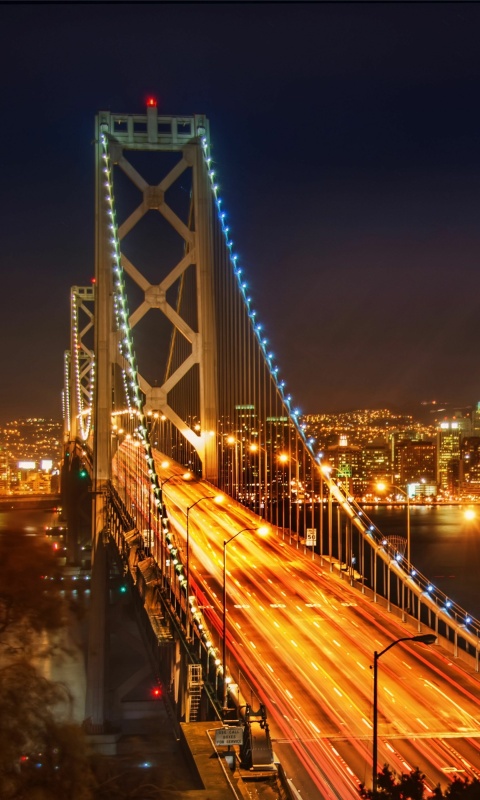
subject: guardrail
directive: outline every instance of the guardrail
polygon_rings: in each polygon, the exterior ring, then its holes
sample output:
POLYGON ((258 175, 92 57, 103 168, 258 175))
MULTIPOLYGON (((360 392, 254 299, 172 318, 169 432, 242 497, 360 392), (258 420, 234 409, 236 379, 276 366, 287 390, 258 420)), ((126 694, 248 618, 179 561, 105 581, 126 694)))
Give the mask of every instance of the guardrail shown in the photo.
MULTIPOLYGON (((469 654, 469 647, 473 648, 475 656, 475 670, 479 672, 480 644, 480 622, 435 586, 406 559, 371 520, 354 498, 350 496, 343 485, 325 475, 324 480, 332 496, 363 537, 364 541, 372 548, 375 558, 380 558, 387 568, 390 576, 395 575, 408 593, 417 598, 417 609, 410 610, 410 615, 417 619, 419 632, 422 620, 438 635, 444 635, 450 641, 449 631, 453 632, 454 656, 457 656, 459 647, 469 654), (422 616, 422 608, 433 613, 435 618, 435 626, 430 625, 430 621, 425 622, 422 616)), ((404 615, 407 610, 402 603, 401 610, 404 615)), ((402 590, 402 602, 405 595, 402 590)))

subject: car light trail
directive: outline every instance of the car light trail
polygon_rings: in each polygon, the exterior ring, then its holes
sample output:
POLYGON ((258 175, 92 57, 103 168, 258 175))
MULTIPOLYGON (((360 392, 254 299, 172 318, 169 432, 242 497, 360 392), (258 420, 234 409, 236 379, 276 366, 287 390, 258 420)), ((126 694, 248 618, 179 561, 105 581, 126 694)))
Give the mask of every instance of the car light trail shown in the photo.
MULTIPOLYGON (((272 535, 269 541, 238 540, 229 557, 229 586, 232 633, 227 642, 232 676, 239 669, 258 698, 266 704, 278 734, 286 739, 321 796, 334 800, 358 800, 358 776, 365 782, 365 765, 371 764, 371 655, 376 643, 379 648, 406 631, 398 619, 351 589, 340 577, 320 569, 318 562, 272 535), (298 686, 301 693, 301 707, 288 687, 298 686)), ((398 654, 381 673, 385 700, 382 704, 379 733, 379 759, 398 769, 413 763, 426 773, 429 786, 444 780, 445 769, 466 770, 470 776, 478 776, 474 763, 480 763, 480 706, 477 683, 438 650, 427 658, 421 652, 413 656, 400 648, 398 654), (432 688, 449 714, 440 718, 425 700, 432 688), (454 739, 455 750, 447 745, 454 739), (461 673, 463 682, 455 681, 461 673), (395 749, 388 740, 395 740, 395 749)), ((228 513, 204 511, 192 525, 191 536, 195 593, 212 632, 220 640, 221 592, 221 542, 240 527, 258 525, 258 518, 229 501, 228 513), (207 584, 202 578, 197 566, 209 575, 207 584), (200 603, 199 590, 206 594, 200 603)), ((185 536, 181 508, 197 499, 196 486, 171 483, 169 515, 180 543, 185 536)))

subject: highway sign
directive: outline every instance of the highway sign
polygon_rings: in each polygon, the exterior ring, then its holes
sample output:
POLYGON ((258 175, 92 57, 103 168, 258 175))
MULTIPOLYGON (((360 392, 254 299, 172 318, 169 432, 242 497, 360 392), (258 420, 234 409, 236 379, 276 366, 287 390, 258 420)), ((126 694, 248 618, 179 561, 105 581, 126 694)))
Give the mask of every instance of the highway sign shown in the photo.
POLYGON ((306 545, 309 546, 315 546, 317 539, 317 532, 316 528, 310 528, 306 529, 306 545))

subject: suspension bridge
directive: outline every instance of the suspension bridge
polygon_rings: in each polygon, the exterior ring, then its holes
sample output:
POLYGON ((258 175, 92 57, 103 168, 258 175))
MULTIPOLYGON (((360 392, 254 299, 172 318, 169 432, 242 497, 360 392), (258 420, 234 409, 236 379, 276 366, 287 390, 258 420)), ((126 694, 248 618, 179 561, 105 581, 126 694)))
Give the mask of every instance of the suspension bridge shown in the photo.
POLYGON ((386 539, 350 495, 348 482, 324 464, 316 443, 307 433, 266 338, 232 239, 229 218, 221 196, 206 116, 161 116, 153 99, 143 114, 98 113, 95 134, 95 283, 71 288, 71 347, 65 354, 65 442, 64 483, 83 484, 92 509, 91 534, 69 525, 68 559, 74 565, 89 538, 92 550, 92 605, 87 674, 86 720, 92 733, 105 731, 109 712, 105 689, 108 586, 113 567, 128 580, 144 618, 152 656, 162 674, 168 673, 179 717, 187 723, 210 719, 243 727, 242 758, 249 769, 264 768, 279 759, 302 787, 303 798, 357 798, 359 783, 372 784, 372 654, 393 640, 433 631, 438 641, 432 648, 401 644, 385 661, 379 725, 379 761, 401 771, 420 765, 431 787, 458 772, 478 777, 480 720, 478 689, 480 623, 440 592, 410 564, 399 539, 386 539))

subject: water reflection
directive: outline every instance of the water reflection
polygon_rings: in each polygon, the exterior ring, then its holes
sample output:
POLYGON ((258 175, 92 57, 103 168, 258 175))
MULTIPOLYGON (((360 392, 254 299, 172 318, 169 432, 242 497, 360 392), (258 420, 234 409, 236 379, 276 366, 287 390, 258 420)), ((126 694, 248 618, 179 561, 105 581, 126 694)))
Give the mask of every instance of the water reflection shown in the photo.
MULTIPOLYGON (((411 518, 411 561, 418 570, 431 580, 433 584, 473 616, 480 619, 480 595, 478 583, 478 576, 480 569, 480 508, 476 517, 471 520, 465 519, 463 506, 412 506, 410 510, 411 518)), ((406 535, 406 511, 403 507, 373 506, 365 509, 372 520, 385 535, 406 535)))
MULTIPOLYGON (((84 720, 85 689, 86 683, 84 651, 86 638, 86 624, 90 593, 90 582, 83 577, 67 576, 62 581, 61 595, 66 598, 69 615, 68 628, 60 633, 42 634, 38 643, 38 647, 33 649, 38 653, 35 664, 45 678, 64 683, 68 686, 71 697, 71 703, 69 707, 70 719, 80 723, 84 720)), ((45 536, 47 531, 64 525, 57 512, 40 510, 10 510, 0 512, 0 536, 24 536, 24 537, 45 536)), ((58 537, 53 536, 52 546, 56 545, 58 537)))
POLYGON ((51 527, 59 523, 59 514, 50 509, 46 511, 44 510, 20 510, 14 509, 0 512, 0 532, 9 531, 17 531, 30 534, 37 534, 42 532, 49 526, 51 527))

